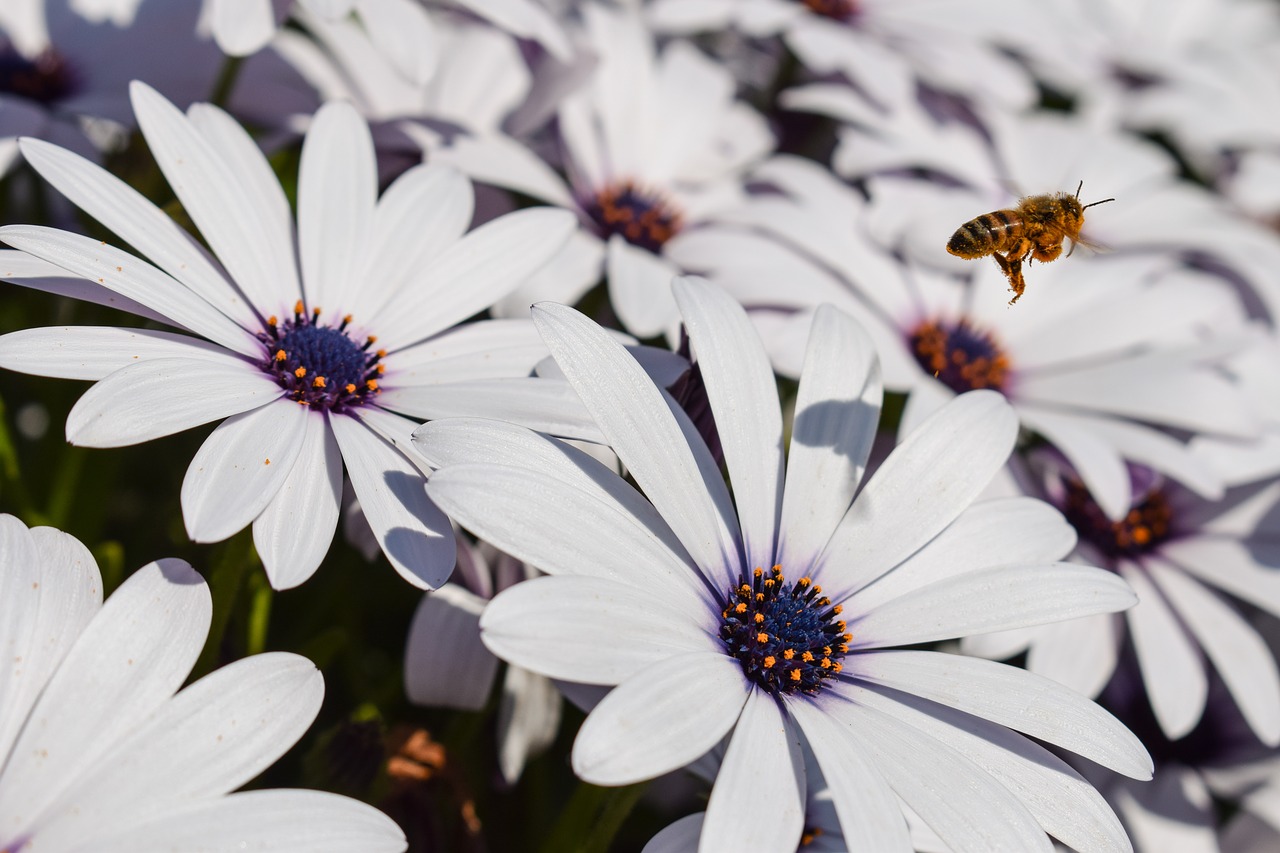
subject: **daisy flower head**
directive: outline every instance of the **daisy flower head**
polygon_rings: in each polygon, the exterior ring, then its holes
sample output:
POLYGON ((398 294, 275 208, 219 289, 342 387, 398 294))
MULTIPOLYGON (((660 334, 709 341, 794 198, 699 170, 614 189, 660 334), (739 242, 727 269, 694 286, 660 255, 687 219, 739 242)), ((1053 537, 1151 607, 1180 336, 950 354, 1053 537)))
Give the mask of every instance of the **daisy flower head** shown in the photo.
POLYGON ((325 690, 322 675, 308 659, 279 651, 236 661, 182 688, 204 644, 212 616, 211 594, 202 578, 184 560, 162 559, 137 570, 103 603, 101 576, 90 552, 76 538, 50 527, 28 528, 11 515, 0 515, 0 645, 6 662, 0 670, 0 849, 14 853, 60 850, 109 851, 227 849, 342 851, 354 849, 395 853, 406 848, 404 835, 391 819, 362 802, 320 791, 283 789, 230 793, 268 768, 302 736, 318 713, 325 690))
MULTIPOLYGON (((405 649, 404 677, 407 696, 415 705, 479 711, 487 704, 498 670, 498 659, 481 643, 479 621, 486 603, 498 592, 537 574, 519 561, 483 542, 473 543, 459 534, 457 568, 450 583, 422 597, 411 623, 405 649)), ((509 666, 503 676, 497 724, 499 770, 508 786, 518 782, 527 760, 546 749, 556 737, 561 715, 561 697, 552 680, 522 667, 509 666)))
POLYGON ((599 327, 565 305, 538 304, 534 317, 563 371, 643 493, 567 446, 516 427, 473 420, 432 422, 417 433, 436 470, 428 493, 483 539, 552 575, 518 584, 495 597, 480 619, 483 641, 503 659, 560 680, 614 687, 588 717, 573 746, 572 765, 582 779, 600 785, 631 784, 683 767, 730 738, 703 823, 701 849, 795 850, 804 829, 805 743, 830 785, 850 849, 909 850, 910 842, 899 798, 955 850, 1050 850, 1046 831, 1077 847, 1122 850, 1127 846, 1113 815, 1081 778, 1020 731, 1139 778, 1149 775, 1150 763, 1138 741, 1098 706, 1047 679, 975 658, 888 648, 1121 609, 1134 601, 1122 580, 1100 569, 1057 562, 1072 544, 1059 514, 1036 500, 972 503, 1011 452, 1017 420, 1001 397, 988 391, 961 396, 907 438, 858 492, 879 414, 881 387, 875 353, 854 322, 833 307, 819 308, 800 385, 789 457, 784 466, 783 420, 768 358, 743 309, 723 291, 699 279, 678 279, 673 288, 715 416, 734 497, 689 419, 599 327))
POLYGON ((1135 664, 1129 680, 1141 685, 1163 738, 1176 741, 1190 734, 1204 716, 1214 672, 1224 684, 1224 701, 1233 701, 1256 739, 1270 747, 1280 746, 1280 671, 1274 654, 1239 603, 1280 617, 1280 591, 1275 568, 1280 565, 1280 533, 1275 520, 1280 493, 1275 483, 1229 490, 1221 501, 1207 501, 1146 468, 1130 465, 1132 503, 1119 521, 1105 514, 1073 468, 1055 453, 1038 453, 1031 461, 1036 490, 1061 510, 1078 535, 1075 558, 1112 570, 1125 579, 1138 595, 1138 604, 1120 617, 1107 616, 963 639, 963 650, 1001 659, 1026 650, 1029 669, 1094 696, 1115 676, 1123 654, 1132 653, 1135 664))
MULTIPOLYGON (((215 106, 197 105, 185 115, 144 83, 134 83, 132 94, 141 130, 171 187, 212 251, 212 257, 160 210, 120 181, 68 151, 34 140, 23 140, 25 158, 60 192, 151 260, 82 236, 40 226, 10 225, 0 230, 5 243, 127 299, 182 332, 110 328, 50 328, 19 331, 0 339, 0 364, 24 372, 97 381, 68 415, 67 436, 72 443, 97 447, 129 445, 222 419, 189 466, 181 494, 186 529, 194 541, 219 541, 248 525, 273 586, 292 588, 311 576, 328 550, 338 518, 344 468, 384 552, 400 574, 418 587, 437 587, 449 576, 455 556, 450 522, 422 491, 424 474, 404 451, 417 418, 484 411, 513 414, 498 401, 533 397, 524 379, 547 353, 529 321, 485 321, 458 325, 509 291, 556 252, 572 231, 572 216, 544 208, 513 213, 466 234, 472 213, 471 185, 452 168, 423 165, 407 172, 378 198, 375 157, 367 125, 348 104, 332 103, 319 111, 302 147, 296 229, 285 194, 262 153, 243 129, 215 106)), ((22 281, 43 288, 44 278, 22 281)))

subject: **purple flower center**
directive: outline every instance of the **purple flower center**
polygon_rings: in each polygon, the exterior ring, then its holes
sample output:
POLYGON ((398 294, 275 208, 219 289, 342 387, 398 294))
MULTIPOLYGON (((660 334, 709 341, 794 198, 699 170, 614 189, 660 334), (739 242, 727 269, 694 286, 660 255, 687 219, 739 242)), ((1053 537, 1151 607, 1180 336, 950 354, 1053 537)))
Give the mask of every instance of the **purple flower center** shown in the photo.
POLYGON ((1007 356, 997 344, 991 334, 974 328, 966 318, 954 324, 930 321, 922 323, 908 338, 911 351, 922 368, 958 394, 977 389, 989 389, 1003 391, 1007 381, 1010 364, 1007 356))
POLYGON ((841 660, 847 652, 851 634, 845 633, 846 623, 838 618, 842 608, 833 604, 807 576, 792 584, 786 581, 780 566, 774 566, 768 573, 758 567, 735 588, 728 591, 720 629, 720 637, 731 655, 738 659, 747 677, 773 695, 797 693, 817 694, 826 679, 836 676, 843 668, 841 660))
POLYGON ((0 47, 0 92, 25 98, 47 105, 62 100, 75 92, 79 87, 79 81, 72 67, 62 56, 51 49, 46 50, 32 59, 25 58, 9 45, 0 47))
POLYGON ((1152 551, 1171 537, 1174 518, 1169 502, 1159 488, 1151 489, 1143 499, 1132 507, 1123 519, 1116 521, 1109 519, 1080 481, 1070 480, 1066 484, 1063 512, 1068 521, 1074 526, 1082 540, 1088 541, 1109 557, 1135 557, 1152 551))
POLYGON ((627 179, 607 187, 583 203, 584 210, 605 239, 617 234, 633 244, 655 253, 681 229, 681 215, 660 193, 643 190, 627 179))
POLYGON ((315 307, 309 316, 300 300, 295 307, 293 317, 281 324, 274 315, 268 319, 266 330, 258 335, 266 349, 266 356, 260 364, 297 403, 310 407, 338 413, 362 405, 380 392, 378 378, 385 369, 381 362, 386 350, 369 351, 376 340, 372 335, 359 344, 345 331, 353 318, 348 315, 337 325, 320 324, 321 309, 315 307))

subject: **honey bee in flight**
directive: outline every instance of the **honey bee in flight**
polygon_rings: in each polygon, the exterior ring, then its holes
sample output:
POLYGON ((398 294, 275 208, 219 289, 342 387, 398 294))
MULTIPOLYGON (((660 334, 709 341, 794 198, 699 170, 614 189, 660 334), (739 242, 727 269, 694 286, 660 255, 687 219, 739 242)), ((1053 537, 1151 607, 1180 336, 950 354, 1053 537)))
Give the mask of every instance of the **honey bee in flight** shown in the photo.
POLYGON ((1064 239, 1072 242, 1071 253, 1077 243, 1092 248, 1098 248, 1080 237, 1086 208, 1116 200, 1110 198, 1084 205, 1078 201, 1082 180, 1074 196, 1065 192, 1036 195, 1022 198, 1015 208, 997 210, 974 218, 957 229, 948 242, 946 251, 961 258, 974 259, 991 255, 1007 278, 1014 295, 1009 304, 1015 303, 1026 289, 1021 264, 1030 258, 1043 262, 1050 262, 1061 256, 1064 239))

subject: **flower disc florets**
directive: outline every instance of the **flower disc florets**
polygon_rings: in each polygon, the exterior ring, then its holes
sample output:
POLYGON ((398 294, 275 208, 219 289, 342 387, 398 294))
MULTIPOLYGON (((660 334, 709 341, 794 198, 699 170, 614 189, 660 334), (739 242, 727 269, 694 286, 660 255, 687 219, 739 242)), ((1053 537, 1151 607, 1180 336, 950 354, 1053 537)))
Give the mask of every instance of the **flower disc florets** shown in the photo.
POLYGON ((1009 360, 990 334, 974 328, 965 318, 954 324, 930 321, 921 324, 909 338, 911 349, 921 367, 958 394, 979 389, 1003 390, 1007 379, 1009 360))
POLYGON ((299 403, 308 407, 338 412, 361 405, 380 392, 378 378, 385 369, 381 362, 386 350, 370 351, 377 338, 370 336, 361 344, 352 339, 346 330, 352 319, 348 314, 337 326, 320 324, 321 308, 315 308, 308 316, 302 303, 298 301, 292 318, 281 323, 273 316, 268 319, 266 330, 257 336, 266 346, 267 356, 260 365, 299 403))
POLYGON ((1172 536, 1173 512, 1167 499, 1159 488, 1154 488, 1119 521, 1109 519, 1084 486, 1076 480, 1066 483, 1066 491, 1063 513, 1082 539, 1089 542, 1109 557, 1135 557, 1151 551, 1172 536))
POLYGON ((680 213, 658 193, 642 190, 633 182, 628 180, 616 183, 601 190, 582 205, 585 211, 605 239, 617 233, 629 242, 655 253, 681 229, 680 213))
POLYGON ((844 621, 838 618, 842 608, 833 604, 807 576, 792 584, 786 581, 779 565, 768 572, 756 567, 749 581, 745 579, 727 594, 727 604, 722 613, 720 635, 730 654, 739 660, 747 677, 772 694, 817 693, 825 680, 839 674, 851 638, 844 621))
POLYGON ((77 76, 69 63, 60 55, 49 48, 32 59, 26 58, 11 47, 0 47, 0 93, 11 94, 45 104, 50 104, 61 100, 74 93, 78 86, 77 76))

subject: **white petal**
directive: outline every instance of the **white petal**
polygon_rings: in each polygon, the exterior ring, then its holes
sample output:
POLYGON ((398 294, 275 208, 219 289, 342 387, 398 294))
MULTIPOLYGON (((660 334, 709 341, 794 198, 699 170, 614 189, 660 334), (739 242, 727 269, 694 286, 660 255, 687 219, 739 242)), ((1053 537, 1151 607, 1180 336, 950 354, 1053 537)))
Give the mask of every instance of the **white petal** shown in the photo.
POLYGON ((823 584, 835 600, 877 578, 933 538, 973 501, 1008 457, 1017 434, 1017 419, 1002 395, 988 391, 974 391, 956 398, 925 422, 891 453, 851 506, 820 558, 823 584))
POLYGON ((1193 635, 1222 678, 1253 732, 1265 745, 1274 746, 1280 742, 1280 677, 1274 656, 1259 633, 1217 595, 1173 567, 1153 559, 1146 564, 1151 578, 1176 610, 1182 622, 1193 635))
POLYGON ((718 586, 732 582, 740 565, 739 534, 728 494, 718 469, 695 455, 662 394, 622 346, 584 316, 564 306, 540 304, 534 308, 534 317, 555 358, 619 457, 708 578, 718 586))
POLYGON ((258 358, 263 354, 262 345, 252 335, 180 283, 140 258, 91 238, 40 226, 11 225, 0 228, 0 239, 9 244, 154 310, 173 323, 186 328, 243 355, 258 358))
POLYGON ((435 385, 386 388, 379 398, 379 405, 418 418, 431 420, 447 418, 488 418, 510 422, 554 435, 596 442, 605 441, 598 427, 568 381, 540 378, 473 379, 473 380, 435 385))
POLYGON ((428 589, 438 588, 448 579, 456 560, 453 532, 446 517, 426 495, 424 476, 409 459, 362 422, 351 416, 330 417, 330 424, 336 438, 352 484, 365 515, 376 535, 384 553, 401 576, 415 586, 428 589))
POLYGON ((920 651, 882 651, 858 654, 848 669, 858 677, 945 704, 1067 749, 1132 778, 1151 778, 1152 762, 1139 740, 1108 712, 1086 698, 1050 680, 1004 664, 962 656, 920 651))
POLYGON ((978 570, 933 583, 930 587, 909 592, 863 613, 857 595, 845 602, 845 617, 854 636, 851 647, 864 648, 912 644, 1032 625, 1127 609, 1135 604, 1134 591, 1112 572, 1072 563, 1056 563, 1051 565, 1003 567, 978 570))
POLYGON ((528 377, 540 361, 548 357, 546 346, 531 321, 527 320, 488 320, 460 325, 430 339, 397 352, 387 360, 388 369, 382 381, 383 385, 396 388, 462 382, 471 380, 511 377, 528 377))
POLYGON ((275 33, 277 26, 271 3, 267 0, 259 0, 248 2, 233 0, 207 0, 210 9, 209 18, 214 38, 219 48, 231 57, 247 56, 255 53, 267 45, 275 33))
POLYGON ((459 5, 480 16, 517 36, 535 40, 562 62, 570 60, 574 53, 567 37, 553 16, 545 9, 530 0, 455 0, 459 5))
POLYGON ((527 759, 541 753, 555 741, 561 717, 562 699, 554 682, 523 668, 511 666, 507 668, 499 710, 497 724, 499 743, 499 766, 504 779, 511 785, 519 779, 527 759))
POLYGON ((173 324, 170 319, 140 302, 118 294, 94 282, 70 275, 61 267, 30 254, 13 249, 0 249, 0 275, 5 281, 27 288, 113 308, 166 325, 173 324))
POLYGON ((507 294, 560 251, 576 227, 575 217, 567 211, 548 208, 533 208, 504 215, 477 228, 443 251, 431 265, 413 281, 409 290, 380 310, 369 322, 386 348, 393 350, 424 339, 485 309, 507 294))
POLYGON ((268 315, 292 303, 300 292, 292 245, 280 245, 274 234, 269 217, 263 215, 254 197, 245 187, 231 167, 178 109, 143 82, 133 81, 129 90, 138 122, 151 151, 169 183, 208 244, 253 305, 268 315))
POLYGON ((721 654, 703 652, 669 657, 640 671, 605 696, 583 723, 575 741, 571 758, 574 771, 582 780, 599 785, 623 785, 649 779, 684 766, 710 750, 733 727, 750 692, 738 661, 721 654))
POLYGON ((81 209, 115 233, 147 259, 185 285, 211 305, 245 328, 254 328, 259 322, 251 306, 214 266, 195 241, 166 214, 130 186, 95 164, 71 152, 38 139, 23 139, 22 144, 23 156, 44 178, 81 209))
POLYGON ((262 406, 280 397, 281 388, 263 373, 245 362, 228 355, 223 359, 158 358, 124 367, 98 382, 83 395, 68 415, 66 427, 68 442, 84 446, 113 447, 139 443, 262 406))
POLYGON ((1276 558, 1265 552, 1258 554, 1258 544, 1220 536, 1186 536, 1161 545, 1161 555, 1200 580, 1253 604, 1275 615, 1280 615, 1280 573, 1275 570, 1276 558))
POLYGON ((521 141, 497 132, 487 132, 482 135, 459 135, 447 146, 431 151, 432 162, 449 164, 459 169, 478 182, 490 184, 518 192, 557 206, 572 209, 575 205, 572 194, 562 178, 540 157, 521 141))
POLYGON ((276 651, 233 662, 186 687, 120 741, 94 770, 77 778, 73 787, 58 799, 61 813, 41 838, 53 847, 68 846, 144 822, 145 816, 204 799, 218 797, 246 783, 272 764, 302 736, 318 713, 324 692, 323 677, 309 659, 276 651))
POLYGON ((1096 697, 1113 676, 1120 655, 1120 618, 1112 614, 1098 615, 1040 626, 1035 629, 1035 639, 1028 651, 1026 666, 1028 670, 1056 681, 1086 696, 1096 697))
POLYGON ((207 354, 211 361, 225 360, 226 349, 187 335, 136 328, 81 327, 49 327, 19 330, 0 337, 0 367, 25 373, 63 378, 98 380, 127 365, 157 357, 201 358, 207 354))
POLYGON ((319 791, 289 789, 242 792, 168 813, 153 822, 107 839, 94 839, 93 849, 105 853, 133 853, 146 849, 200 850, 204 853, 240 853, 249 842, 261 853, 346 853, 355 849, 367 853, 400 853, 407 848, 403 832, 391 819, 367 804, 346 797, 319 791))
POLYGON ((298 182, 298 248, 305 293, 310 309, 322 307, 331 318, 354 313, 361 305, 361 292, 365 282, 363 271, 377 199, 377 170, 372 138, 367 124, 348 102, 329 102, 316 113, 303 145, 298 182))
POLYGON ((25 727, 13 746, 0 787, 0 825, 21 827, 48 808, 65 789, 176 691, 192 669, 207 634, 211 617, 210 591, 196 572, 182 560, 165 559, 141 568, 118 588, 77 639, 32 710, 31 719, 40 722, 25 727))
POLYGON ((254 543, 273 589, 280 590, 292 588, 308 580, 327 554, 335 532, 339 515, 343 480, 342 456, 325 417, 314 414, 305 417, 296 458, 287 476, 271 501, 255 520, 253 526, 254 543))
POLYGON ((488 542, 549 574, 600 577, 643 589, 659 584, 682 593, 680 610, 693 614, 705 611, 705 593, 695 581, 695 572, 650 529, 626 512, 626 507, 597 490, 547 477, 539 471, 470 462, 445 468, 432 475, 426 491, 454 518, 488 542))
POLYGON ((1078 772, 1045 748, 1007 728, 908 694, 870 689, 851 691, 851 697, 925 733, 964 755, 998 780, 1023 803, 1046 831, 1078 850, 1133 853, 1123 827, 1105 800, 1078 772))
POLYGON ((873 344, 857 323, 836 308, 824 304, 815 313, 797 397, 788 458, 778 550, 780 562, 785 566, 807 564, 820 552, 849 506, 866 469, 866 462, 876 431, 883 394, 878 361, 873 344))
POLYGON ((907 851, 912 849, 909 834, 898 801, 870 755, 858 739, 847 735, 848 720, 825 713, 821 705, 802 697, 789 699, 785 705, 801 728, 820 765, 838 815, 844 840, 850 850, 907 851))
POLYGON ((435 32, 431 19, 422 6, 409 0, 358 0, 356 7, 361 20, 369 34, 370 39, 384 56, 411 82, 419 86, 425 85, 435 69, 438 55, 435 32))
POLYGON ((550 577, 533 579, 501 592, 486 608, 479 624, 487 647, 509 662, 553 678, 588 684, 618 684, 644 666, 690 652, 706 654, 723 652, 723 646, 704 625, 714 620, 706 613, 701 623, 689 617, 679 595, 663 594, 660 590, 644 591, 609 580, 587 577, 550 577))
POLYGON ((497 669, 498 659, 481 643, 479 619, 486 601, 455 584, 447 584, 433 593, 424 595, 415 611, 406 642, 404 672, 406 693, 412 703, 432 707, 447 707, 473 711, 480 711, 487 701, 497 669))
POLYGON ((457 242, 470 224, 474 211, 474 198, 471 183, 454 169, 434 164, 423 164, 409 169, 392 183, 378 201, 364 269, 360 273, 363 288, 359 320, 371 318, 433 263, 443 250, 457 242))
POLYGON ((323 420, 322 414, 305 411, 294 401, 282 398, 260 408, 230 417, 218 426, 205 441, 190 463, 182 485, 181 498, 184 520, 189 537, 196 542, 216 542, 227 538, 253 521, 274 497, 293 468, 299 451, 306 419, 323 420))
MULTIPOLYGON (((13 738, 23 724, 32 703, 55 667, 65 648, 56 655, 42 654, 40 660, 29 667, 24 665, 31 651, 47 646, 45 638, 52 628, 55 639, 63 626, 48 623, 37 633, 41 600, 45 597, 41 585, 50 589, 49 601, 60 595, 68 597, 76 593, 73 584, 81 578, 69 578, 64 586, 54 573, 44 568, 58 566, 54 559, 41 559, 29 530, 14 515, 2 514, 0 519, 0 625, 4 626, 0 639, 0 686, 6 701, 0 705, 0 754, 7 755, 13 738), (42 585, 43 574, 53 575, 42 585)), ((83 625, 70 623, 66 642, 72 640, 83 625)), ((0 772, 0 791, 4 790, 3 775, 0 772)))
POLYGON ((1072 415, 1059 412, 1047 412, 1039 407, 1025 406, 1019 408, 1019 414, 1027 427, 1040 433, 1065 456, 1100 507, 1111 520, 1120 520, 1131 506, 1131 483, 1127 467, 1116 449, 1072 415))
MULTIPOLYGON (((772 566, 774 559, 783 481, 782 419, 773 372, 758 335, 742 307, 718 287, 697 278, 678 278, 672 285, 673 294, 683 316, 715 418, 737 504, 748 566, 772 566)), ((720 826, 709 811, 708 825, 720 826)))
POLYGON ((650 338, 668 331, 678 320, 679 314, 671 294, 670 285, 673 277, 680 272, 671 262, 641 247, 635 246, 615 234, 607 243, 606 268, 610 301, 624 327, 639 338, 650 338))
POLYGON ((798 736, 779 703, 764 691, 754 690, 749 695, 735 726, 708 802, 702 833, 705 845, 710 849, 720 846, 728 850, 789 850, 798 843, 805 824, 805 769, 798 736), (768 780, 769 806, 761 809, 759 799, 761 779, 768 780))
POLYGON ((1151 784, 1140 786, 1118 785, 1112 795, 1124 818, 1138 850, 1167 850, 1182 853, 1217 853, 1221 848, 1218 843, 1214 804, 1200 777, 1194 770, 1173 764, 1162 772, 1151 784))
POLYGON ((650 839, 643 848, 642 853, 697 853, 704 815, 702 811, 679 819, 662 830, 650 839))
POLYGON ((1199 721, 1204 710, 1208 692, 1208 680, 1200 654, 1157 589, 1140 569, 1122 564, 1121 573, 1138 595, 1139 603, 1127 613, 1128 628, 1136 651, 1146 692, 1160 727, 1169 739, 1178 739, 1189 733, 1199 721))

